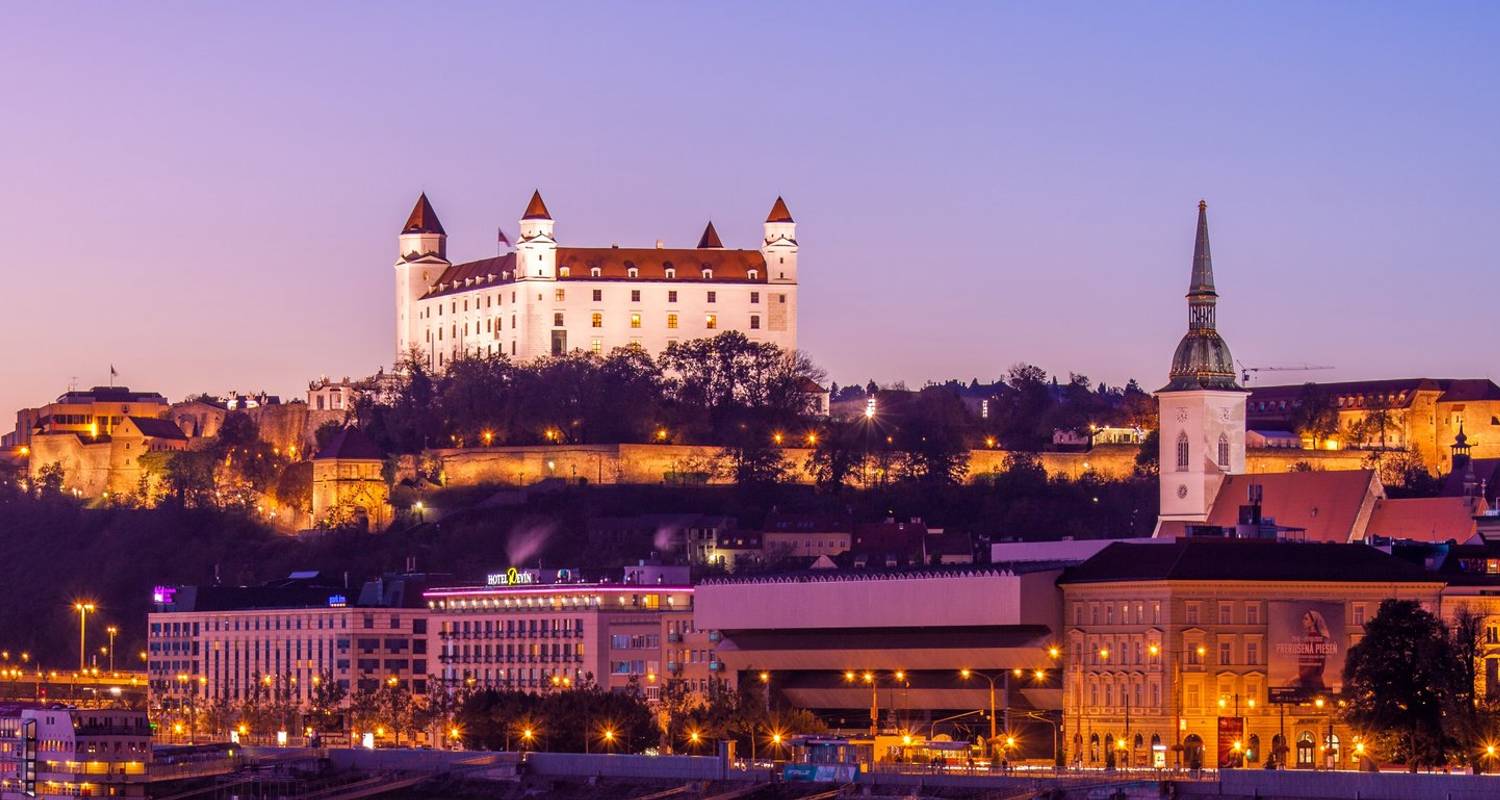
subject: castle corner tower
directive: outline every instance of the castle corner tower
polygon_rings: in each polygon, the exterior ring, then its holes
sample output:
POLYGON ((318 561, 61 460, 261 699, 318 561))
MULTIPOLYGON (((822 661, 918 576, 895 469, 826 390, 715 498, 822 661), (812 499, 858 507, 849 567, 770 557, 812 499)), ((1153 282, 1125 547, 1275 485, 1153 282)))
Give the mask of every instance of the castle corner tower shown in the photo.
POLYGON ((1246 472, 1246 391, 1237 384, 1234 363, 1228 347, 1216 329, 1217 294, 1214 282, 1205 202, 1200 201, 1189 291, 1187 295, 1189 318, 1188 330, 1179 343, 1173 357, 1169 383, 1155 394, 1159 401, 1159 460, 1160 522, 1205 523, 1225 475, 1246 472))
POLYGON ((416 303, 449 265, 446 256, 446 234, 428 198, 421 193, 398 237, 398 257, 395 263, 396 278, 397 334, 395 363, 399 364, 418 343, 416 336, 418 328, 416 303))

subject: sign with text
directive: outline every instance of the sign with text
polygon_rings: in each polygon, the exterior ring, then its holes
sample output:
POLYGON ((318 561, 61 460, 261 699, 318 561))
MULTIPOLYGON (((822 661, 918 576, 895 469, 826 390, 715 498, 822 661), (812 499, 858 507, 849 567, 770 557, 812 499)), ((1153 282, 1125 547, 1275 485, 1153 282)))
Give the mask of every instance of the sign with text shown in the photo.
POLYGON ((1329 601, 1272 601, 1268 604, 1268 683, 1272 702, 1300 702, 1322 695, 1336 694, 1341 690, 1347 638, 1344 603, 1329 601))

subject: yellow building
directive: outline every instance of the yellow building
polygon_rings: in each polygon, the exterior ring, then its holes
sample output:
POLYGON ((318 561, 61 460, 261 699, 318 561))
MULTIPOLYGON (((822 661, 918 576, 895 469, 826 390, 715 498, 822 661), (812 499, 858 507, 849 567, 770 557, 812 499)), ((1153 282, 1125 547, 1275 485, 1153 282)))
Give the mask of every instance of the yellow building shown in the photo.
POLYGON ((1345 656, 1385 598, 1415 599, 1436 611, 1443 582, 1420 567, 1364 545, 1207 538, 1115 544, 1062 575, 1065 645, 1064 723, 1069 763, 1087 766, 1263 766, 1270 757, 1290 768, 1356 768, 1358 734, 1336 720, 1345 656))
POLYGON ((346 427, 313 457, 312 496, 313 519, 319 524, 338 524, 353 523, 371 530, 381 530, 391 523, 393 513, 389 501, 390 489, 383 472, 385 460, 383 452, 356 427, 346 427))

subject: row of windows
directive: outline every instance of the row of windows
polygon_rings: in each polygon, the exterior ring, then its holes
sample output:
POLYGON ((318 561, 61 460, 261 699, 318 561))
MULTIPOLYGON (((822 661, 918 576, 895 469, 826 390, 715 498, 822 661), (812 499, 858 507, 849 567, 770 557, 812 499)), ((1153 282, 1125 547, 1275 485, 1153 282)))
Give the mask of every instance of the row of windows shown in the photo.
MULTIPOLYGON (((1190 456, 1189 438, 1186 432, 1179 432, 1176 442, 1176 471, 1185 471, 1189 470, 1190 456)), ((1226 434, 1220 433, 1217 445, 1217 463, 1219 467, 1227 469, 1230 465, 1230 441, 1226 434)))
MULTIPOLYGON (((473 311, 493 307, 497 301, 503 305, 503 295, 498 293, 492 297, 485 295, 483 307, 477 297, 474 301, 473 311)), ((443 303, 438 303, 423 310, 422 318, 431 318, 433 308, 436 308, 438 317, 444 314, 443 303)), ((555 302, 566 302, 567 292, 566 288, 555 288, 554 296, 555 302)), ((679 290, 667 290, 667 303, 679 303, 679 290)), ((639 303, 642 299, 642 290, 633 288, 630 292, 630 302, 639 303)), ((593 302, 603 302, 603 289, 592 289, 591 297, 593 302)), ((717 303, 717 290, 708 290, 705 294, 706 303, 717 303)), ((750 303, 757 306, 761 301, 761 291, 750 291, 750 303)), ((459 301, 455 300, 449 303, 449 313, 455 314, 459 313, 459 301)), ((467 298, 463 302, 463 312, 470 312, 470 302, 467 298)), ((775 296, 778 302, 785 303, 786 295, 780 294, 775 296)), ((516 300, 516 292, 512 291, 510 300, 513 304, 516 300)), ((81 422, 87 422, 85 417, 81 422)))

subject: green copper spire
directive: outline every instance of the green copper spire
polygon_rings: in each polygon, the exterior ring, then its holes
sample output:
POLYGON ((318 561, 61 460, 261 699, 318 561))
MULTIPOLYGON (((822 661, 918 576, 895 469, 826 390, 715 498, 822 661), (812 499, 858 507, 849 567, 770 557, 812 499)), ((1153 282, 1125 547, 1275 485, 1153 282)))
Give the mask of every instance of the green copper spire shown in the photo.
POLYGON ((1214 284, 1205 201, 1200 201, 1189 291, 1187 295, 1189 310, 1189 327, 1174 355, 1170 373, 1170 383, 1161 391, 1222 390, 1238 391, 1233 359, 1227 346, 1216 330, 1216 309, 1217 295, 1214 284))

